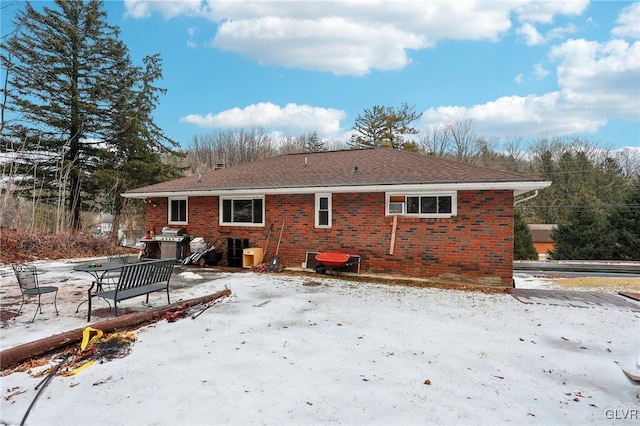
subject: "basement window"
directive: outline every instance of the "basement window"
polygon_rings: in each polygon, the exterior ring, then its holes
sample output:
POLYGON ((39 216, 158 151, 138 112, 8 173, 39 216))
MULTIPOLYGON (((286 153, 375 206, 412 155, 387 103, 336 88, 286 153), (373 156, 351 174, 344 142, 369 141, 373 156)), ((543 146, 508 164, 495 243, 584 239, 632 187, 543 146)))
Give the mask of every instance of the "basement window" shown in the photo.
POLYGON ((331 228, 332 224, 332 199, 331 194, 316 194, 315 199, 315 228, 331 228))
POLYGON ((230 198, 220 197, 220 225, 235 226, 264 226, 264 197, 256 198, 248 198, 236 197, 230 198))
POLYGON ((386 200, 386 215, 395 215, 412 216, 428 218, 447 218, 457 215, 457 197, 455 192, 448 192, 446 193, 403 194, 391 194, 387 193, 386 200))
POLYGON ((187 198, 169 198, 169 215, 168 220, 169 224, 188 224, 187 218, 188 220, 187 213, 188 211, 187 198))

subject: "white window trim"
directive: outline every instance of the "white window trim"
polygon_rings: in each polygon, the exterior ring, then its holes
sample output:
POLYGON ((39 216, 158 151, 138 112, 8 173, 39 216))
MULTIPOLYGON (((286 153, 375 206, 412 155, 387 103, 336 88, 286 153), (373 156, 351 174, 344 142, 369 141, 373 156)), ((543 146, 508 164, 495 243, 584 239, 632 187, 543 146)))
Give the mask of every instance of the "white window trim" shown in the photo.
POLYGON ((250 227, 265 227, 265 195, 257 195, 255 196, 219 196, 219 226, 250 227), (228 200, 234 201, 235 200, 253 200, 256 199, 262 199, 262 223, 237 223, 233 222, 231 223, 223 222, 223 201, 228 200))
POLYGON ((315 228, 332 228, 332 193, 316 193, 315 196, 315 228), (320 218, 319 211, 320 213, 320 198, 328 198, 328 225, 319 225, 320 218))
POLYGON ((188 224, 188 214, 189 210, 188 201, 188 197, 172 197, 168 198, 168 212, 167 210, 168 218, 168 224, 184 225, 188 224), (172 201, 183 201, 181 200, 185 201, 186 206, 185 207, 185 214, 186 216, 185 221, 175 221, 171 220, 171 212, 172 210, 171 205, 172 201))
POLYGON ((387 216, 392 216, 396 215, 400 216, 424 218, 449 218, 457 215, 457 191, 447 191, 445 192, 434 192, 402 193, 386 193, 385 212, 387 216), (419 214, 407 213, 405 208, 403 208, 403 213, 389 213, 390 198, 396 196, 412 197, 418 197, 433 196, 442 197, 451 196, 451 213, 441 214, 419 214))

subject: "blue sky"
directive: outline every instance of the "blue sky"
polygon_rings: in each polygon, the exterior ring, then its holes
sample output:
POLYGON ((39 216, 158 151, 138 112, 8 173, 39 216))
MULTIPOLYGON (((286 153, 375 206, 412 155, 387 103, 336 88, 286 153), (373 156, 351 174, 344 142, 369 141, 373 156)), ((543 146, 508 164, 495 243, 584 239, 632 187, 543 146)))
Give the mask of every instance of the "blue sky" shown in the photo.
MULTIPOLYGON (((532 141, 542 135, 584 138, 603 148, 640 147, 640 2, 568 0, 564 1, 406 1, 340 0, 306 1, 188 1, 106 0, 105 7, 111 23, 118 26, 136 64, 146 55, 162 54, 164 79, 158 85, 167 89, 154 115, 157 123, 167 135, 187 147, 194 137, 229 129, 262 127, 276 139, 316 131, 321 138, 333 141, 347 141, 356 116, 375 105, 398 106, 405 102, 423 113, 415 125, 423 132, 448 122, 470 120, 478 137, 532 141)), ((10 13, 3 11, 3 26, 10 13)))

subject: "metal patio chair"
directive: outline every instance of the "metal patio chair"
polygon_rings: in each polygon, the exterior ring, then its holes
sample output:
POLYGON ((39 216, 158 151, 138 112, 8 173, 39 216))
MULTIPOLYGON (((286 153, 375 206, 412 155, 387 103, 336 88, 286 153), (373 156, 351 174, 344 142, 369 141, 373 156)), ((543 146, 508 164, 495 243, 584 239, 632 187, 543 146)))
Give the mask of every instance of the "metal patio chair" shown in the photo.
POLYGON ((108 257, 108 262, 115 262, 124 264, 128 264, 129 262, 130 255, 128 254, 116 254, 108 257))
MULTIPOLYGON (((119 278, 121 272, 121 269, 112 270, 104 272, 97 283, 97 291, 102 291, 102 287, 106 284, 111 288, 116 284, 119 278)), ((129 254, 118 254, 109 256, 107 260, 110 263, 120 263, 124 265, 129 263, 129 254)))
POLYGON ((18 313, 20 313, 24 305, 26 296, 38 296, 38 305, 31 322, 33 322, 39 310, 42 314, 41 297, 44 294, 54 293, 54 299, 53 303, 56 311, 56 315, 59 315, 56 304, 58 287, 52 286, 39 286, 38 273, 36 267, 21 263, 19 264, 12 264, 12 266, 21 290, 22 300, 18 313))

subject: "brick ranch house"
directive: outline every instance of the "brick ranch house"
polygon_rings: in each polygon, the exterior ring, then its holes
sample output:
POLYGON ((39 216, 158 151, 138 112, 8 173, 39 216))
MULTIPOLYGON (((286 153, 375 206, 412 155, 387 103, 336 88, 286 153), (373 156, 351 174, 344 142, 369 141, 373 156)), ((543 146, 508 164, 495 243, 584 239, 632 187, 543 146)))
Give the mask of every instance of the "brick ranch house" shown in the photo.
POLYGON ((285 155, 161 183, 128 191, 122 196, 146 200, 146 228, 181 227, 192 237, 203 237, 207 241, 248 238, 250 247, 264 247, 271 229, 270 243, 264 256, 267 263, 275 254, 279 233, 283 229, 278 256, 284 267, 300 267, 306 261, 308 252, 339 251, 360 257, 359 272, 428 278, 462 279, 495 286, 511 286, 513 262, 513 217, 515 196, 548 187, 550 183, 539 178, 390 148, 374 148, 285 155))

